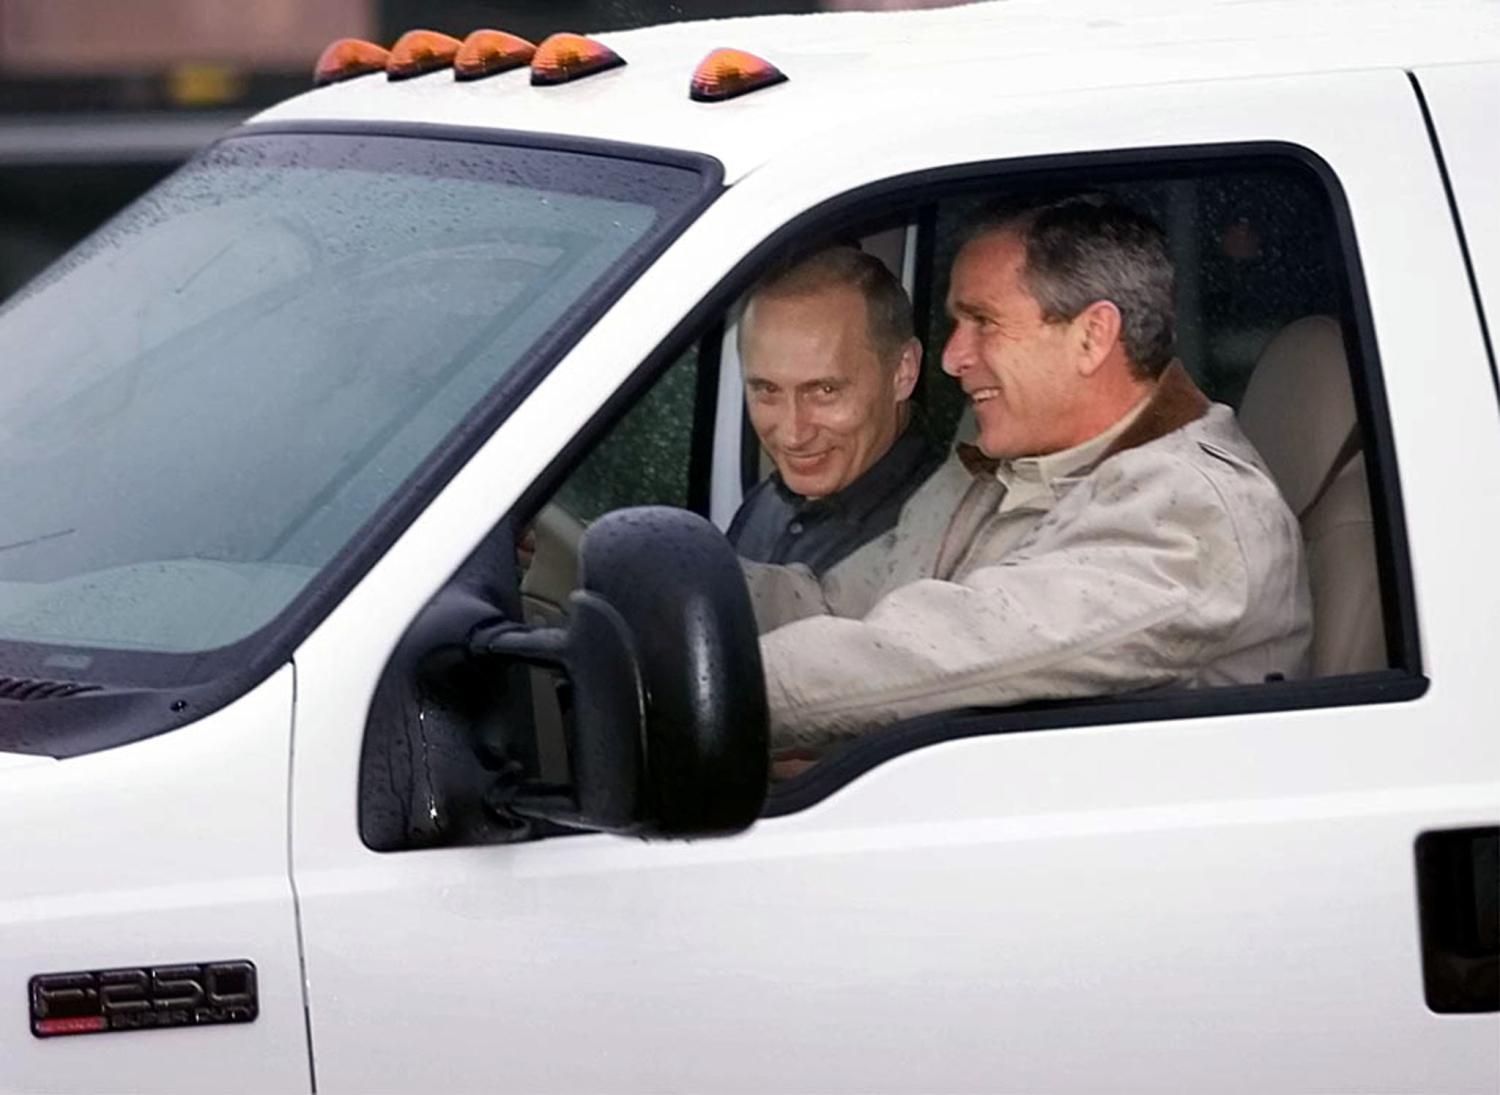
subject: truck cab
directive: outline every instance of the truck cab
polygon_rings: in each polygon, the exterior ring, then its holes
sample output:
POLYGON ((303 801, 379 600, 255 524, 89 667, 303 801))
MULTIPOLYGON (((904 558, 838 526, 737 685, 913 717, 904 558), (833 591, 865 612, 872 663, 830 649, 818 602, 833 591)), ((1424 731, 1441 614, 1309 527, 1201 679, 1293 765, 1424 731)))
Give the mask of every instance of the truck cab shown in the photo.
MULTIPOLYGON (((1500 15, 1478 0, 1371 17, 1362 4, 1105 5, 1016 0, 940 11, 761 17, 550 40, 509 68, 489 36, 474 69, 435 36, 336 51, 317 88, 266 111, 201 154, 42 275, 0 311, 8 393, 0 407, 0 942, 0 1087, 16 1090, 1482 1090, 1500 1083, 1496 924, 1500 746, 1487 700, 1500 608, 1487 533, 1500 527, 1500 395, 1492 337, 1500 299, 1499 165, 1487 105, 1500 100, 1500 15), (720 532, 766 467, 746 420, 735 324, 743 294, 775 263, 826 240, 854 240, 886 261, 910 292, 930 362, 942 348, 947 273, 967 218, 994 196, 1040 187, 1103 189, 1151 212, 1166 230, 1178 275, 1179 357, 1210 398, 1234 407, 1302 524, 1318 629, 1310 678, 945 711, 859 736, 792 778, 767 781, 764 683, 743 584, 720 532)), ((918 397, 948 442, 966 431, 952 380, 929 368, 918 397)))

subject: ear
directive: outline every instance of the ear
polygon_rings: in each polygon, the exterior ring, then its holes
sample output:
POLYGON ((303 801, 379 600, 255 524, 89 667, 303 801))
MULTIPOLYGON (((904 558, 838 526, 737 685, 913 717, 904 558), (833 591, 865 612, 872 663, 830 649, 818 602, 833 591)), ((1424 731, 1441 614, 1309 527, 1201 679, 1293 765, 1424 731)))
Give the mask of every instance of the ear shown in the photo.
POLYGON ((919 378, 923 352, 921 343, 912 337, 903 348, 894 372, 895 395, 897 403, 910 399, 919 378))
POLYGON ((1072 324, 1079 352, 1079 373, 1085 377, 1092 376, 1112 354, 1119 341, 1122 323, 1121 313, 1115 303, 1101 299, 1089 305, 1073 319, 1072 324))

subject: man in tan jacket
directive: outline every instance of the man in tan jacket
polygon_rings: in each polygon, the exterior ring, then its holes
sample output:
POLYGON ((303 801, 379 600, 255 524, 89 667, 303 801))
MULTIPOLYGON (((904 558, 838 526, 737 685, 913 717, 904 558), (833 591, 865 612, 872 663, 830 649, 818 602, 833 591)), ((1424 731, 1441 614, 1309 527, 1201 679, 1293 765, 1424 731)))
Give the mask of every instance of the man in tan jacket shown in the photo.
POLYGON ((1114 693, 1157 687, 1255 683, 1305 673, 1310 632, 1310 603, 1298 524, 1227 406, 1210 404, 1173 358, 1173 273, 1161 232, 1148 219, 1110 199, 1087 194, 1001 210, 976 226, 954 263, 947 306, 954 325, 942 364, 969 396, 978 425, 977 446, 962 446, 909 500, 896 527, 817 579, 803 568, 746 566, 760 624, 775 749, 817 749, 897 720, 951 708, 1114 693))

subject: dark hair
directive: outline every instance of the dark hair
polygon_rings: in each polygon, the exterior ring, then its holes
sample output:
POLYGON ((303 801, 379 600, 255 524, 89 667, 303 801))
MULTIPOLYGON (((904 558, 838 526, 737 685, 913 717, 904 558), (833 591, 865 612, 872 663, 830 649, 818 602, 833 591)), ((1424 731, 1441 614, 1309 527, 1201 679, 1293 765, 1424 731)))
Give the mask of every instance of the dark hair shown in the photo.
POLYGON ((1175 278, 1163 231, 1152 220, 1107 194, 1090 193, 1015 199, 989 207, 970 228, 967 239, 1002 231, 1017 236, 1025 248, 1024 282, 1049 321, 1071 320, 1096 301, 1107 300, 1118 308, 1122 316, 1121 342, 1136 373, 1146 378, 1157 378, 1173 358, 1175 338, 1175 278))
POLYGON ((746 303, 761 295, 795 295, 814 292, 833 286, 846 286, 859 292, 865 303, 869 342, 882 363, 893 366, 904 347, 915 336, 911 301, 899 281, 881 260, 853 246, 837 245, 798 258, 775 268, 757 282, 745 298, 746 303))

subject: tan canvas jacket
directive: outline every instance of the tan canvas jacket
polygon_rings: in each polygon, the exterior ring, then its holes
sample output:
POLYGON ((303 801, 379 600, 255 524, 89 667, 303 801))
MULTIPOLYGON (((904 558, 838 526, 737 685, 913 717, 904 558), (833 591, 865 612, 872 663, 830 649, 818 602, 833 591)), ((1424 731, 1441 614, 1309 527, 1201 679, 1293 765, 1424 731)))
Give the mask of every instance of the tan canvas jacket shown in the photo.
POLYGON ((1209 403, 1180 366, 1172 365, 1142 408, 1107 434, 1065 454, 1001 465, 963 445, 909 501, 896 528, 817 580, 802 567, 745 566, 761 629, 774 747, 821 746, 897 720, 944 709, 1113 693, 1170 685, 1182 687, 1261 682, 1274 673, 1292 678, 1305 673, 1311 632, 1310 601, 1299 526, 1228 407, 1209 403))

